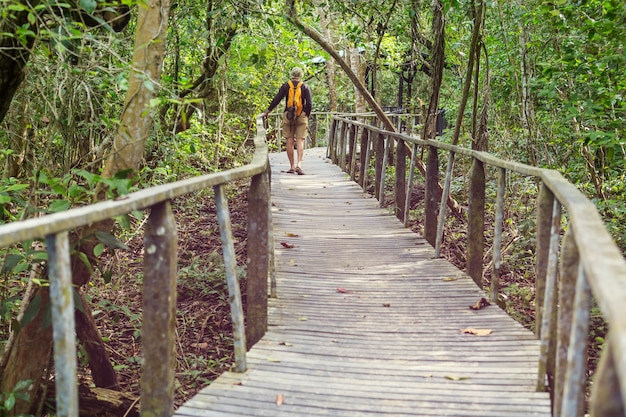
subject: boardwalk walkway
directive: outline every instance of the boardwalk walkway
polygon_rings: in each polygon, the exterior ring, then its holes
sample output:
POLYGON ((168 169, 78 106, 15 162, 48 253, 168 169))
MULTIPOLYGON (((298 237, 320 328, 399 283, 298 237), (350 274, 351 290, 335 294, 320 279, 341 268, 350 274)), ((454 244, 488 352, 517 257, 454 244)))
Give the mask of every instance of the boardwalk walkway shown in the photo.
POLYGON ((538 345, 533 335, 494 305, 475 312, 468 308, 484 295, 466 275, 444 260, 433 259, 434 251, 423 239, 406 229, 374 200, 363 198, 361 189, 335 166, 325 162, 324 149, 308 149, 303 167, 308 175, 301 176, 283 173, 288 168, 285 153, 272 155, 272 193, 278 297, 270 300, 268 334, 248 352, 248 371, 243 374, 227 372, 179 409, 176 416, 550 416, 548 393, 535 393, 538 345), (492 330, 485 337, 460 332, 468 328, 492 330))

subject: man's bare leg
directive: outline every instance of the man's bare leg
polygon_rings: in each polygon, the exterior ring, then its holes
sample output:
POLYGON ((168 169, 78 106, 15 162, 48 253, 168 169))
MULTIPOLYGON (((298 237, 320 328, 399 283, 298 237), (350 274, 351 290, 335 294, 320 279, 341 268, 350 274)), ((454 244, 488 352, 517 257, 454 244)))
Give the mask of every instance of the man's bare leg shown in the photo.
MULTIPOLYGON (((291 138, 287 138, 286 148, 287 154, 288 159, 290 164, 290 171, 294 173, 296 166, 294 163, 294 139, 293 137, 291 138)), ((300 155, 300 153, 297 154, 300 155)))
POLYGON ((304 138, 298 138, 296 139, 297 153, 297 165, 295 166, 299 167, 301 164, 303 158, 304 152, 304 138))
POLYGON ((295 169, 295 172, 300 175, 304 175, 304 173, 301 168, 300 166, 303 158, 304 152, 304 138, 297 138, 296 140, 297 154, 297 165, 295 169))

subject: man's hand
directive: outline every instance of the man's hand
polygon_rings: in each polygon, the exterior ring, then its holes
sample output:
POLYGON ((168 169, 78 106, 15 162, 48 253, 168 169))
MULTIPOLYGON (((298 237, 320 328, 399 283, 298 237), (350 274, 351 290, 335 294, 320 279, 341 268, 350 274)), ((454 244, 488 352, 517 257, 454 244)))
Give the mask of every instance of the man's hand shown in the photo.
POLYGON ((266 110, 262 115, 263 120, 264 119, 267 119, 269 114, 268 110, 267 112, 266 110))

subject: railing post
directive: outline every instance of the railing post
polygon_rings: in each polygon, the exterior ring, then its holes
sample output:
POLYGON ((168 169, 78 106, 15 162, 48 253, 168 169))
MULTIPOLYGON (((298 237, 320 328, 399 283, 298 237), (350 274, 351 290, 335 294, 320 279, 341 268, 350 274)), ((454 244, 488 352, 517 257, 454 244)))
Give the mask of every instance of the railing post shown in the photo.
POLYGON ((485 195, 485 181, 484 166, 481 160, 474 158, 472 163, 469 190, 469 208, 467 254, 467 273, 481 289, 482 287, 483 258, 484 242, 484 217, 485 195))
POLYGON ((267 170, 252 177, 248 198, 249 202, 248 206, 247 277, 247 318, 246 337, 248 349, 261 339, 267 330, 267 309, 268 303, 267 296, 268 290, 269 254, 269 241, 268 237, 269 227, 269 217, 268 213, 269 205, 269 184, 267 170))
POLYGON ((380 200, 381 179, 383 178, 383 163, 385 152, 385 143, 384 136, 379 132, 375 141, 376 152, 375 171, 375 188, 374 195, 376 199, 380 200))
POLYGON ((553 210, 550 233, 550 240, 549 255, 544 296, 543 314, 541 323, 540 352, 537 386, 537 391, 545 391, 545 375, 553 375, 554 364, 551 352, 554 352, 553 333, 552 331, 555 327, 556 305, 558 290, 557 277, 561 211, 561 205, 557 200, 553 200, 553 210))
POLYGON ((141 417, 169 417, 173 409, 174 397, 174 382, 176 362, 175 342, 176 320, 177 243, 176 224, 170 202, 166 201, 152 206, 144 237, 144 250, 143 317, 142 330, 143 354, 141 380, 141 417))
POLYGON ((504 201, 506 178, 506 168, 498 168, 497 183, 496 208, 494 231, 493 252, 493 266, 490 289, 490 301, 497 304, 500 287, 499 281, 501 274, 501 265, 502 257, 501 253, 504 209, 504 201))
POLYGON ((594 382, 592 386, 592 390, 590 404, 590 417, 617 416, 622 416, 626 415, 626 403, 620 392, 620 383, 617 369, 614 349, 617 349, 611 344, 612 339, 609 329, 609 334, 606 340, 597 369, 594 376, 594 382))
POLYGON ((537 238, 536 251, 536 270, 535 301, 535 333, 539 338, 541 335, 542 310, 544 303, 544 296, 548 264, 550 241, 550 233, 554 196, 551 190, 542 182, 537 201, 537 210, 536 233, 537 238))
POLYGON ((395 211, 396 217, 403 222, 405 215, 404 215, 406 195, 406 161, 407 151, 405 141, 399 138, 396 149, 395 191, 395 211))
POLYGON ((346 163, 346 135, 347 123, 344 121, 341 122, 340 131, 339 144, 340 148, 339 151, 339 162, 338 164, 343 171, 345 171, 346 163))
POLYGON ((573 305, 571 301, 575 299, 576 283, 579 261, 579 255, 572 229, 568 228, 564 235, 561 253, 561 262, 559 274, 557 329, 556 340, 555 369, 552 387, 553 397, 553 417, 561 417, 561 410, 564 384, 567 367, 567 357, 569 346, 569 339, 572 327, 573 311, 573 305))
POLYGON ((438 148, 429 145, 427 155, 425 181, 425 209, 424 232, 424 238, 434 247, 436 243, 437 214, 439 205, 440 197, 438 182, 439 166, 438 148))
POLYGON ((565 378, 564 391, 561 412, 563 416, 574 416, 579 417, 583 415, 584 401, 586 378, 585 379, 586 367, 586 357, 587 343, 589 328, 589 315, 591 304, 591 298, 590 289, 582 263, 579 263, 576 286, 576 295, 574 301, 574 308, 573 325, 569 343, 568 356, 567 360, 568 364, 565 378))
POLYGON ((385 202, 385 183, 387 163, 389 152, 390 145, 394 138, 387 136, 383 138, 385 147, 384 148, 382 164, 381 171, 379 195, 379 207, 383 207, 385 202))
POLYGON ((417 144, 414 144, 412 149, 410 163, 407 186, 406 191, 405 203, 403 225, 408 228, 409 217, 410 211, 411 195, 413 184, 414 173, 416 162, 416 155, 418 147, 417 144))
POLYGON ((355 181, 356 169, 357 151, 356 153, 357 147, 357 133, 358 129, 356 125, 351 125, 349 142, 350 144, 350 163, 348 168, 348 172, 352 180, 355 181))
POLYGON ((246 341, 243 312, 240 289, 236 269, 236 254, 234 248, 231 224, 227 200, 223 185, 218 185, 214 187, 218 220, 223 250, 223 255, 225 272, 228 288, 233 330, 233 338, 235 361, 235 371, 242 373, 247 369, 246 356, 246 341))
POLYGON ((440 252, 443 241, 443 231, 444 227, 448 196, 449 196, 454 164, 455 152, 451 150, 449 157, 442 196, 440 200, 439 211, 437 226, 435 249, 435 257, 440 257, 440 252))
POLYGON ((77 369, 75 333, 75 318, 72 279, 70 264, 70 251, 67 231, 53 235, 47 235, 46 240, 49 258, 50 294, 51 312, 53 324, 54 360, 56 376, 55 380, 56 390, 55 395, 57 407, 56 415, 60 417, 75 417, 79 416, 77 381, 76 373, 77 369))
POLYGON ((327 158, 328 156, 335 165, 337 162, 337 123, 338 123, 337 119, 333 118, 332 120, 331 127, 329 133, 329 138, 328 153, 327 158))
POLYGON ((361 128, 360 143, 360 162, 358 183, 363 187, 366 182, 365 178, 367 174, 367 170, 369 163, 368 156, 369 158, 369 130, 365 127, 361 128))
POLYGON ((365 156, 362 169, 362 183, 363 191, 367 192, 368 183, 369 179, 369 175, 368 173, 371 160, 371 155, 373 146, 371 138, 372 136, 372 131, 368 129, 363 130, 366 134, 365 142, 366 144, 366 149, 365 156))

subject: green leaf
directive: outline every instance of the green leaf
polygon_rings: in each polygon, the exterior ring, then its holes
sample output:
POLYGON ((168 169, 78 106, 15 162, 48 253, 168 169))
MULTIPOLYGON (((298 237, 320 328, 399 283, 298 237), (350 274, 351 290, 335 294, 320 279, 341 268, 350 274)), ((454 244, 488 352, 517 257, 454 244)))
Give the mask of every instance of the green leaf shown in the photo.
POLYGON ((16 401, 14 393, 8 393, 3 405, 4 409, 9 411, 13 409, 15 405, 15 401, 16 401))
POLYGON ((109 233, 101 231, 96 231, 95 234, 98 240, 108 247, 113 248, 117 248, 127 250, 129 249, 127 245, 118 240, 116 237, 109 233))
POLYGON ((90 14, 94 12, 97 6, 97 4, 96 0, 79 0, 79 3, 82 8, 90 14))
POLYGON ((100 257, 103 252, 104 252, 105 246, 103 243, 98 243, 94 248, 93 250, 94 256, 99 257, 100 257))
POLYGON ((20 323, 21 327, 22 328, 29 324, 36 317, 39 312, 41 308, 41 297, 38 293, 30 302, 27 307, 20 323))
POLYGON ((71 204, 69 201, 65 200, 54 200, 48 209, 52 212, 55 213, 68 210, 69 209, 71 204))
POLYGON ((103 272, 103 279, 106 284, 109 284, 111 281, 113 275, 113 271, 112 270, 108 270, 103 272))
POLYGON ((77 254, 79 258, 85 265, 88 269, 90 274, 93 274, 93 269, 91 264, 87 256, 84 252, 78 252, 78 254, 77 254))

